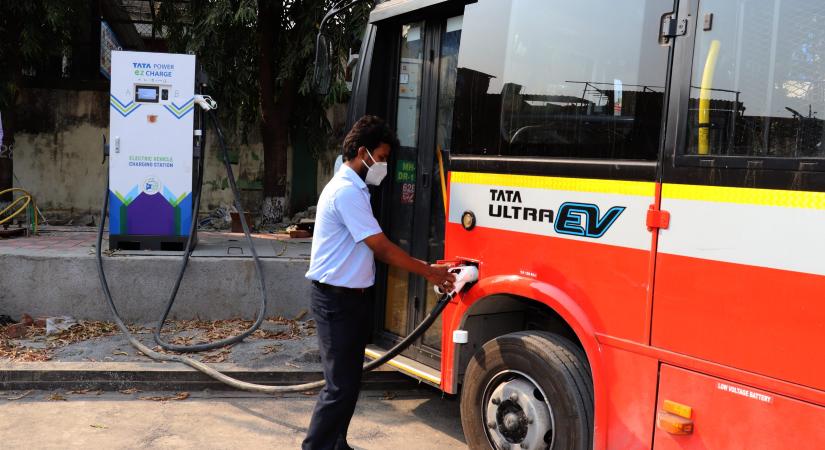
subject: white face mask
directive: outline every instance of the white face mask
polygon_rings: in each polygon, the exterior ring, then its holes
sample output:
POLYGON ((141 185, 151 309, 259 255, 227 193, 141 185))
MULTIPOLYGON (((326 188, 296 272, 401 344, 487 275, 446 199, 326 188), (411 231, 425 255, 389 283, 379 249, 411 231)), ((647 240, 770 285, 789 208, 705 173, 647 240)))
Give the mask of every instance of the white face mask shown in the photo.
MULTIPOLYGON (((364 181, 368 184, 378 186, 383 180, 387 174, 388 167, 386 162, 376 162, 368 150, 367 151, 368 155, 369 155, 373 162, 373 166, 368 166, 368 171, 364 181)), ((366 163, 362 161, 363 164, 366 165, 366 163)))

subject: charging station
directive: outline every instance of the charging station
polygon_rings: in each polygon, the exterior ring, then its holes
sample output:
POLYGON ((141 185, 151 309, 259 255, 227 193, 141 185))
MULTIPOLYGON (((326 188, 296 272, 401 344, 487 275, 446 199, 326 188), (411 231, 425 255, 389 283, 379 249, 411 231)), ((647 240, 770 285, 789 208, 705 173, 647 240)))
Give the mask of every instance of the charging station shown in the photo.
POLYGON ((196 59, 194 55, 117 51, 113 51, 111 63, 109 170, 109 248, 123 250, 183 250, 188 239, 192 217, 194 117, 196 59))

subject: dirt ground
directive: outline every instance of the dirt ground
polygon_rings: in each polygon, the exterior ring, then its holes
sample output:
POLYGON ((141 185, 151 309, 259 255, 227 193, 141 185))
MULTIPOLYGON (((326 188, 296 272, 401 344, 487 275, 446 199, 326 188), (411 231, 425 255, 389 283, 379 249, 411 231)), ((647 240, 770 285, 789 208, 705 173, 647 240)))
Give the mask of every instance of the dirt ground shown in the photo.
MULTIPOLYGON (((8 327, 0 327, 0 362, 39 362, 43 361, 66 362, 146 362, 150 360, 135 350, 111 322, 83 321, 57 334, 47 335, 45 328, 34 326, 26 327, 26 335, 16 339, 5 338, 4 331, 8 327)), ((213 363, 234 363, 242 368, 255 369, 320 371, 320 360, 313 321, 292 320, 279 317, 272 317, 267 319, 257 331, 243 342, 228 347, 190 355, 204 362, 213 363)), ((253 322, 247 320, 236 319, 217 321, 170 321, 164 329, 163 337, 169 342, 186 345, 212 341, 239 334, 253 322)), ((157 350, 152 333, 153 324, 129 325, 141 342, 157 350)))

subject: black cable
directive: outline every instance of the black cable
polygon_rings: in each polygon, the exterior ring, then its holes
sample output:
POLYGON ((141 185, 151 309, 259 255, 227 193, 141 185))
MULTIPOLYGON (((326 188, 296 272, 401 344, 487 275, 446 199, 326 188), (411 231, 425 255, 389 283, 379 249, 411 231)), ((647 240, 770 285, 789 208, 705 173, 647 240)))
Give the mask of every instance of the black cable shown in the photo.
POLYGON ((390 349, 383 355, 377 359, 371 361, 365 365, 363 371, 368 372, 386 363, 399 354, 427 330, 438 317, 449 302, 454 296, 454 294, 448 293, 441 296, 434 307, 422 321, 413 331, 394 347, 390 349))

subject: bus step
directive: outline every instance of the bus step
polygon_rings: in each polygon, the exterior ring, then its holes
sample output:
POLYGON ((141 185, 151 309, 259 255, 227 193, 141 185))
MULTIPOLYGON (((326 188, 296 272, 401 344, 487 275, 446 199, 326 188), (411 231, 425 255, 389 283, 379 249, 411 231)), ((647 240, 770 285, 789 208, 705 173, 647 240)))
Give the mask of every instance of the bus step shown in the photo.
MULTIPOLYGON (((387 364, 401 372, 414 378, 436 387, 440 387, 441 375, 440 371, 404 356, 399 355, 392 359, 387 364)), ((365 356, 372 360, 379 358, 386 353, 386 349, 381 348, 374 345, 368 345, 365 351, 365 356)))

